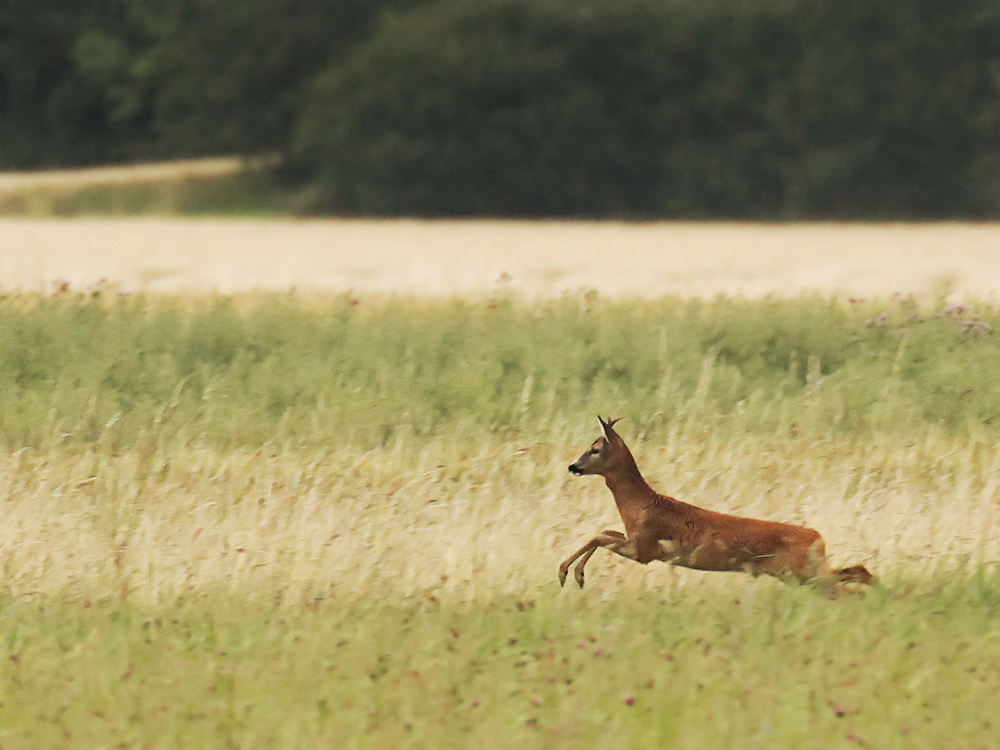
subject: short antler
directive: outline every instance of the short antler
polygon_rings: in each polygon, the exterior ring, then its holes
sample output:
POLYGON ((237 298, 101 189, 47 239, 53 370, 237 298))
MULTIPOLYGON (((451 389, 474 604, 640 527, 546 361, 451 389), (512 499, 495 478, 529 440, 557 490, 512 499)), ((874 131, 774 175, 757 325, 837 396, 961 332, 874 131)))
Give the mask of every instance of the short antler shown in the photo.
POLYGON ((621 421, 621 418, 615 418, 613 419, 609 417, 607 421, 603 419, 598 415, 599 421, 605 433, 609 438, 614 432, 613 427, 617 422, 621 421))

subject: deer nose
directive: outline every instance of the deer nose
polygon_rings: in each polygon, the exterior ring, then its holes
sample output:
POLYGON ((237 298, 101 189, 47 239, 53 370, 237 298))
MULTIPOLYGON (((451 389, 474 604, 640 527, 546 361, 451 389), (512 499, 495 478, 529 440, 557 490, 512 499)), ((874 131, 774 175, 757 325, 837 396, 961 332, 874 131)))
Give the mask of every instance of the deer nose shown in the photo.
POLYGON ((583 474, 581 470, 575 463, 570 465, 569 465, 568 469, 570 473, 575 474, 573 475, 579 476, 583 474))

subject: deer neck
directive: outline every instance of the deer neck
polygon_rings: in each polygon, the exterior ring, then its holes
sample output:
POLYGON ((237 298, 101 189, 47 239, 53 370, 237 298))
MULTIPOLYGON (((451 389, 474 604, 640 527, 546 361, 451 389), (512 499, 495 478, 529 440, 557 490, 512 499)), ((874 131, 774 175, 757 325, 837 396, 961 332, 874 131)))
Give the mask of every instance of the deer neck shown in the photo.
POLYGON ((612 493, 623 518, 629 510, 644 507, 650 500, 655 499, 657 495, 644 479, 637 467, 633 458, 629 454, 626 461, 604 476, 607 486, 612 493))

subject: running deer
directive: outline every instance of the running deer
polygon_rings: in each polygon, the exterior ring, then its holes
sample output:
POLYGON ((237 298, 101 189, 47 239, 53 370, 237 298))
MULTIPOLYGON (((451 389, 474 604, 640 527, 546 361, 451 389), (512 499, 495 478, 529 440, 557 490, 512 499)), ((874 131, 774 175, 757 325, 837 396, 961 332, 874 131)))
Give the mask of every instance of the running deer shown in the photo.
POLYGON ((824 540, 817 531, 801 526, 729 515, 697 507, 657 493, 644 480, 629 449, 613 428, 618 419, 605 421, 598 417, 604 432, 568 469, 575 475, 602 475, 613 495, 625 528, 625 534, 614 530, 602 531, 559 566, 560 585, 564 585, 570 566, 577 560, 573 575, 580 587, 584 587, 584 569, 588 560, 601 547, 642 564, 657 560, 688 568, 707 571, 744 571, 756 576, 766 574, 801 583, 814 582, 830 592, 835 584, 851 582, 871 584, 875 578, 863 565, 831 570, 826 559, 824 540))

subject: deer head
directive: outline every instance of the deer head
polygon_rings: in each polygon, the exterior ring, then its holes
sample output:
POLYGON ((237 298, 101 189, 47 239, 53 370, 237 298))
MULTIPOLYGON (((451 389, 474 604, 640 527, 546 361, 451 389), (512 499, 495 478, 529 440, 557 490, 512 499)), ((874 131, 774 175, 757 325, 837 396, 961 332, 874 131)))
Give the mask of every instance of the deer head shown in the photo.
POLYGON ((605 420, 598 416, 599 421, 605 434, 594 442, 589 449, 567 468, 571 473, 577 476, 596 474, 603 475, 614 468, 623 451, 628 453, 622 438, 614 431, 613 425, 621 419, 611 419, 605 420))

